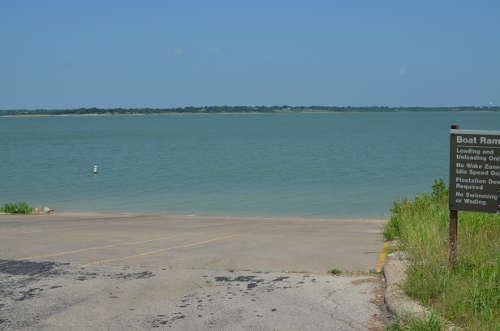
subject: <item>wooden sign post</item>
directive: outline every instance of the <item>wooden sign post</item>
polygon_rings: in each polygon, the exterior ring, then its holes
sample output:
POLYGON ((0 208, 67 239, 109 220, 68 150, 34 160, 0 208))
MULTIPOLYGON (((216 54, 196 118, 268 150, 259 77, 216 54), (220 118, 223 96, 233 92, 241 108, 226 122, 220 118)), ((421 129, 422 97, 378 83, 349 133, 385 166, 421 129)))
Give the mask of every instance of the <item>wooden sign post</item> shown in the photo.
MULTIPOLYGON (((451 269, 455 267, 457 259, 457 249, 458 215, 458 210, 450 208, 449 215, 449 268, 451 269)), ((459 130, 459 125, 451 125, 451 130, 459 130)), ((450 169, 454 168, 451 162, 453 162, 453 157, 450 157, 450 169)), ((450 177, 450 188, 451 186, 451 175, 450 177)), ((450 147, 453 144, 451 143, 450 147)), ((450 153, 453 155, 453 152, 450 153)))

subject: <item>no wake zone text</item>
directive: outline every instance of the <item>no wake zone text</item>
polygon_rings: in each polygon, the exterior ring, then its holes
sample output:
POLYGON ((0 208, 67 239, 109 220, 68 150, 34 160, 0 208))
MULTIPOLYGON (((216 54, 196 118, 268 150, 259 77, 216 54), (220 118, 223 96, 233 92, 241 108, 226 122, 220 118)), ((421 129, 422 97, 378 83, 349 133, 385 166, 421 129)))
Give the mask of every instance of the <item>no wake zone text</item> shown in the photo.
POLYGON ((477 169, 496 170, 500 170, 500 165, 485 164, 467 163, 469 162, 464 163, 466 164, 457 162, 456 165, 457 168, 465 168, 463 167, 470 169, 477 169))

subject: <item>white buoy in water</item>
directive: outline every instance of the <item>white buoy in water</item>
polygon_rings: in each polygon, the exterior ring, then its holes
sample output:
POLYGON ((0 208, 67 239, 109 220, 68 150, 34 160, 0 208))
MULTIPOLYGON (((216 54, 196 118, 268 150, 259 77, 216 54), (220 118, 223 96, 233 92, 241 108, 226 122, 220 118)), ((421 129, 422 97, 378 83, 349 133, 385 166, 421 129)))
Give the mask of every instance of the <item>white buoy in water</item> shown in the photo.
POLYGON ((98 167, 99 166, 95 165, 93 167, 93 173, 95 176, 98 172, 98 167))

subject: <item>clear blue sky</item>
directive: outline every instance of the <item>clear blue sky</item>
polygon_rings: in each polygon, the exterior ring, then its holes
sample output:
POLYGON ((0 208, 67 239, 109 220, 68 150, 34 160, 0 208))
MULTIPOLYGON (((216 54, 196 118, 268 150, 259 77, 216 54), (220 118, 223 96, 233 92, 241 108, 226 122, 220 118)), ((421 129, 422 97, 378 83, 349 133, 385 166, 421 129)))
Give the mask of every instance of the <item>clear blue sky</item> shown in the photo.
POLYGON ((167 107, 193 105, 345 105, 432 106, 500 104, 500 1, 447 1, 443 0, 417 1, 292 1, 216 1, 62 1, 29 1, 1 0, 0 5, 0 109, 90 107, 167 107))

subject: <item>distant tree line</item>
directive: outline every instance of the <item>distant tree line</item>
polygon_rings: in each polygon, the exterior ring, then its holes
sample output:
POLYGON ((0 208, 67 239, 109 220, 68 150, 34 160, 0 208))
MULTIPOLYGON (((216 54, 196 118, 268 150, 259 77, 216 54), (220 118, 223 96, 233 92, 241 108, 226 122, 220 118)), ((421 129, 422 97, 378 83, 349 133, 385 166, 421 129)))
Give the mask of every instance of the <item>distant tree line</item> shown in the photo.
POLYGON ((0 110, 0 116, 13 115, 116 115, 139 114, 176 114, 231 113, 272 113, 295 112, 380 112, 417 111, 421 112, 426 111, 500 111, 500 106, 492 106, 478 107, 472 106, 450 107, 389 107, 379 106, 363 107, 347 106, 343 107, 339 106, 298 106, 276 105, 274 106, 204 106, 196 107, 192 106, 172 108, 94 108, 58 109, 47 109, 25 110, 20 109, 14 110, 0 110))

